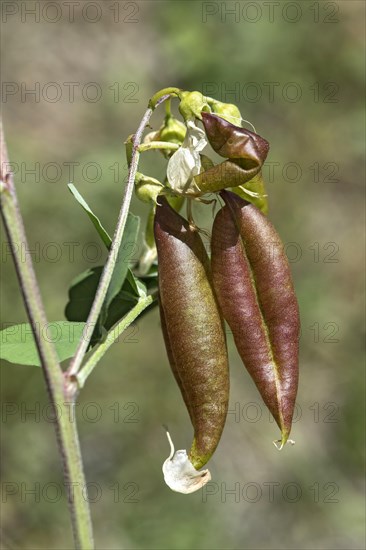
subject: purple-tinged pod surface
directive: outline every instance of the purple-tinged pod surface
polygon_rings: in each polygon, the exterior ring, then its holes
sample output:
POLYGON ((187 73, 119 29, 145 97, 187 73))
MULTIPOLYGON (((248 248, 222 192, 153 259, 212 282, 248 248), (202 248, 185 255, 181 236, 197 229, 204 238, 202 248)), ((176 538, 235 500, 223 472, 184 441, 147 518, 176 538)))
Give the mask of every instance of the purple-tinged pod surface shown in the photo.
POLYGON ((199 469, 207 462, 214 452, 219 441, 226 421, 229 393, 229 375, 226 343, 222 320, 211 282, 210 265, 206 251, 198 232, 190 227, 189 223, 170 207, 165 198, 159 196, 156 211, 154 228, 158 257, 159 293, 164 337, 173 372, 180 388, 188 409, 194 429, 194 440, 188 457, 195 468, 199 469))
POLYGON ((219 116, 210 113, 202 112, 202 119, 209 142, 216 153, 228 159, 222 163, 214 166, 198 175, 194 178, 196 184, 201 192, 216 192, 222 189, 242 185, 251 180, 260 170, 267 156, 269 148, 268 142, 263 138, 257 134, 248 130, 234 125, 219 116))
POLYGON ((189 401, 189 397, 186 393, 186 391, 182 383, 181 378, 179 373, 179 369, 174 356, 166 323, 164 311, 162 305, 160 295, 158 300, 159 304, 159 309, 161 325, 164 341, 169 363, 173 374, 176 381, 179 387, 184 401, 188 412, 190 416, 192 423, 194 422, 194 417, 191 412, 191 405, 189 401))
POLYGON ((288 261, 280 238, 270 221, 252 204, 248 203, 233 193, 223 190, 222 195, 226 204, 218 213, 213 224, 211 261, 214 287, 224 316, 232 331, 237 349, 247 369, 255 382, 264 401, 274 417, 282 433, 282 445, 287 441, 291 428, 298 383, 298 356, 300 323, 297 299, 294 290, 288 261))

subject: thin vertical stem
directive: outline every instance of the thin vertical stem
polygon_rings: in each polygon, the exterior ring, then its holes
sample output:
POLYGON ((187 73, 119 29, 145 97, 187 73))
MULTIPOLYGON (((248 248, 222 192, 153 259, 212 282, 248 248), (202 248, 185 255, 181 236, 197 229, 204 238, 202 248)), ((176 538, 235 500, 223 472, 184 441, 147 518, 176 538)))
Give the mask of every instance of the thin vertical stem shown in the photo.
POLYGON ((39 354, 49 397, 55 413, 54 423, 60 454, 62 458, 65 484, 68 492, 68 501, 72 523, 75 545, 78 549, 89 550, 94 547, 89 505, 87 500, 84 496, 85 481, 75 418, 71 411, 74 406, 73 398, 69 397, 62 372, 53 343, 42 337, 43 332, 42 328, 47 325, 47 320, 31 258, 16 194, 13 177, 10 171, 7 150, 0 119, 1 148, 0 155, 0 199, 1 213, 8 238, 25 305, 39 354))
MULTIPOLYGON (((107 261, 105 265, 93 304, 86 322, 87 330, 80 342, 76 352, 71 362, 67 372, 68 377, 75 376, 79 370, 90 342, 91 337, 99 316, 112 276, 116 261, 119 248, 121 244, 130 206, 140 154, 139 147, 143 133, 152 115, 153 109, 149 107, 146 111, 134 136, 133 141, 133 147, 131 161, 129 168, 129 175, 112 243, 107 261)), ((171 96, 165 94, 155 103, 154 108, 155 108, 171 96)))
POLYGON ((165 108, 166 116, 169 117, 171 116, 171 98, 169 97, 170 98, 166 101, 165 108))

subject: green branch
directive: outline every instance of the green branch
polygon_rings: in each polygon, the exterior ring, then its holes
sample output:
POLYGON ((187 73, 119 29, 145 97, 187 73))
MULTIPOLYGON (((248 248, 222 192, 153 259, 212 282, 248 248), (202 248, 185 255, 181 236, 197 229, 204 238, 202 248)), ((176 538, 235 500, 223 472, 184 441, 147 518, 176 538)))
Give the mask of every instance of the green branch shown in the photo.
POLYGON ((146 111, 134 136, 131 162, 129 168, 129 175, 118 219, 116 228, 107 262, 106 262, 98 287, 95 298, 86 323, 87 329, 87 333, 81 340, 74 357, 70 364, 67 375, 71 380, 79 371, 84 357, 90 342, 93 330, 96 325, 112 276, 116 262, 118 253, 122 240, 131 201, 140 154, 139 149, 143 133, 151 117, 153 110, 170 96, 163 94, 155 104, 153 108, 149 107, 146 111))
POLYGON ((97 321, 110 283, 127 220, 140 154, 139 148, 143 133, 151 117, 153 110, 173 94, 178 95, 179 89, 169 88, 159 92, 153 97, 133 139, 131 162, 129 169, 129 175, 110 251, 87 322, 88 334, 81 341, 67 372, 63 374, 53 343, 42 337, 39 327, 48 325, 30 254, 21 254, 22 249, 29 250, 28 246, 9 163, 6 146, 0 121, 1 144, 0 173, 1 214, 9 241, 21 290, 39 354, 50 400, 55 411, 55 428, 59 449, 61 455, 76 548, 84 550, 94 549, 92 526, 88 501, 84 493, 86 487, 75 417, 69 407, 75 408, 75 399, 79 385, 81 387, 100 359, 116 339, 155 299, 151 296, 142 297, 137 304, 118 324, 91 356, 79 373, 80 367, 91 339, 92 331, 97 321))
POLYGON ((139 300, 137 304, 133 307, 129 313, 110 330, 105 340, 99 345, 86 362, 76 376, 79 388, 83 387, 86 380, 92 372, 99 361, 117 339, 146 308, 153 303, 154 299, 153 296, 149 295, 139 300))
POLYGON ((150 99, 149 104, 149 108, 155 109, 160 103, 166 99, 167 99, 172 95, 179 97, 179 96, 182 91, 181 89, 174 87, 169 87, 163 89, 159 91, 150 99))
POLYGON ((177 144, 172 142, 156 141, 152 141, 152 142, 141 144, 138 148, 139 153, 144 152, 151 150, 157 149, 162 150, 178 150, 181 146, 177 144))
POLYGON ((70 415, 69 405, 73 403, 74 396, 69 394, 69 388, 64 385, 64 378, 53 343, 47 339, 42 337, 42 332, 39 327, 47 326, 47 320, 36 278, 30 254, 21 254, 22 248, 29 250, 12 175, 9 170, 9 161, 3 133, 2 123, 0 120, 1 148, 0 161, 1 213, 8 238, 27 313, 30 321, 39 354, 49 396, 55 412, 55 427, 60 453, 62 458, 65 483, 68 490, 68 501, 72 523, 75 545, 78 549, 89 550, 94 547, 89 505, 83 494, 85 486, 85 480, 81 458, 78 436, 74 417, 70 415))

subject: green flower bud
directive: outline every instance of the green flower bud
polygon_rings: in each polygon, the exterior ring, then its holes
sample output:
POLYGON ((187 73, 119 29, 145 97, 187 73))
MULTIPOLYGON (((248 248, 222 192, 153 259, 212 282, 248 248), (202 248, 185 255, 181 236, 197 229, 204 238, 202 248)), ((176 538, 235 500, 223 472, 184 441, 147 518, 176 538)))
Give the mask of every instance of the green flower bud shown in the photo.
POLYGON ((214 100, 208 102, 211 108, 213 113, 217 114, 221 117, 233 124, 240 127, 242 117, 240 112, 237 106, 233 104, 225 103, 214 100))
POLYGON ((198 91, 192 92, 181 92, 179 95, 180 100, 179 110, 181 114, 185 120, 190 120, 194 118, 202 119, 201 114, 202 111, 210 111, 208 104, 205 97, 198 91))
POLYGON ((129 135, 127 139, 124 143, 125 143, 126 157, 128 165, 129 166, 130 166, 132 157, 133 147, 133 140, 132 142, 134 135, 132 134, 130 135, 129 135))
POLYGON ((148 203, 156 203, 157 196, 160 194, 163 188, 163 184, 156 179, 145 175, 141 173, 137 172, 135 179, 135 192, 138 198, 142 201, 148 203))
POLYGON ((168 115, 165 119, 164 123, 159 130, 155 139, 158 141, 162 141, 175 143, 180 145, 184 140, 186 132, 186 126, 180 121, 172 116, 168 115))

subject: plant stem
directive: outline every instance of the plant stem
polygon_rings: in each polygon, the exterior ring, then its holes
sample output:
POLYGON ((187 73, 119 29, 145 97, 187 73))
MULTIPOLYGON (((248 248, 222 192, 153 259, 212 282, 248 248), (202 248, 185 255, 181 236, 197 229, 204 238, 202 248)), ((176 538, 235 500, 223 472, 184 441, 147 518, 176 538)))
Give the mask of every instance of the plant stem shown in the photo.
POLYGON ((83 366, 76 376, 79 388, 83 387, 86 380, 92 372, 99 361, 117 339, 146 308, 153 303, 154 299, 152 295, 150 295, 140 299, 136 305, 131 310, 123 319, 119 321, 117 325, 111 329, 106 338, 96 349, 83 366))
POLYGON ((149 143, 144 143, 140 145, 138 149, 139 153, 146 152, 146 151, 159 149, 160 150, 176 150, 180 148, 180 145, 177 144, 172 142, 154 141, 153 141, 149 143))
POLYGON ((158 91, 150 100, 149 103, 149 107, 153 109, 155 109, 162 101, 160 100, 164 99, 162 100, 168 99, 171 95, 174 95, 178 97, 182 90, 178 88, 174 87, 169 87, 158 91))
POLYGON ((166 116, 167 118, 171 117, 171 98, 170 98, 166 101, 165 108, 166 116))
POLYGON ((11 248, 13 258, 21 290, 39 354, 49 396, 55 412, 55 429, 63 465, 65 483, 68 495, 68 501, 72 523, 75 545, 78 549, 89 550, 94 547, 89 505, 83 494, 85 487, 85 482, 76 425, 74 415, 71 416, 68 399, 74 407, 74 402, 70 398, 64 385, 64 378, 53 343, 41 336, 43 332, 42 328, 47 326, 47 320, 31 258, 16 194, 13 177, 9 170, 9 163, 6 145, 3 134, 2 122, 0 120, 1 148, 0 159, 1 211, 2 217, 11 248))
POLYGON ((100 280, 94 301, 87 320, 86 325, 88 328, 87 333, 81 340, 74 356, 67 371, 68 378, 75 376, 79 370, 90 342, 91 337, 99 315, 108 289, 116 262, 117 256, 122 240, 131 201, 140 154, 139 148, 144 130, 150 119, 154 109, 169 97, 169 95, 164 95, 157 100, 153 108, 149 107, 146 111, 141 121, 133 140, 133 147, 128 180, 126 187, 109 255, 100 280))

